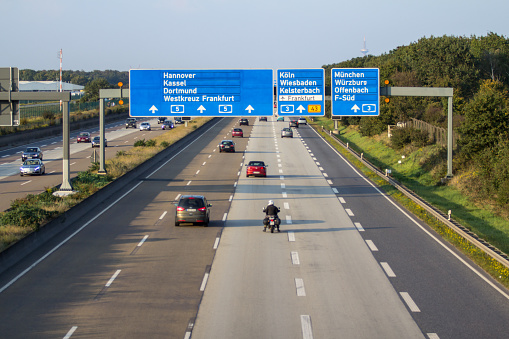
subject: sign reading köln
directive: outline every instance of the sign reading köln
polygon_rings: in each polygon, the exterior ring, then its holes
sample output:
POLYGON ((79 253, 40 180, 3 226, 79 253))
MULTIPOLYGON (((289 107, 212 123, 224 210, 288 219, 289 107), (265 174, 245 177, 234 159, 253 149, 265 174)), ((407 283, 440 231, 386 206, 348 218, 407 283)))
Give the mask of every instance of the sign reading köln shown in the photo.
POLYGON ((379 116, 380 87, 379 76, 379 68, 335 68, 331 70, 331 98, 332 116, 379 116))
POLYGON ((325 90, 324 69, 277 69, 277 89, 278 115, 283 116, 323 116, 325 113, 325 90))
POLYGON ((215 116, 219 117, 232 116, 273 116, 273 74, 271 69, 262 69, 260 70, 130 70, 130 116, 134 117, 183 116, 193 117, 200 116, 215 116))

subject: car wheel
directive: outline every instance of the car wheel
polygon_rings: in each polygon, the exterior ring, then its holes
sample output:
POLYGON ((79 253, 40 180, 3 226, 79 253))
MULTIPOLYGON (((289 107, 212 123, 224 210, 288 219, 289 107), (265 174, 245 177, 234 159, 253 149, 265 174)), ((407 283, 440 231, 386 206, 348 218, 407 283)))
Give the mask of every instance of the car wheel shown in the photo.
POLYGON ((175 226, 180 226, 180 223, 177 221, 175 221, 175 226))
POLYGON ((23 175, 23 173, 20 173, 21 178, 23 175))

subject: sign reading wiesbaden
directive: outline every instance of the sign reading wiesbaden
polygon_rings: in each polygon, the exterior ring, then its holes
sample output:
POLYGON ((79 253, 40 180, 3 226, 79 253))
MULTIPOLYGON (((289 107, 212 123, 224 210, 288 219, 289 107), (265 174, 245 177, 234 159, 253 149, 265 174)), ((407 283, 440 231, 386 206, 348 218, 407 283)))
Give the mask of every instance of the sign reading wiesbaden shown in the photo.
POLYGON ((325 82, 324 69, 277 69, 277 87, 278 115, 283 116, 323 116, 325 113, 325 82))
POLYGON ((331 80, 332 84, 331 89, 331 104, 333 116, 379 116, 379 105, 380 95, 379 90, 380 86, 379 77, 379 69, 375 68, 351 68, 349 69, 341 68, 332 69, 331 80))
POLYGON ((130 70, 130 116, 134 117, 179 116, 187 116, 191 117, 202 116, 273 116, 273 79, 272 70, 130 70))

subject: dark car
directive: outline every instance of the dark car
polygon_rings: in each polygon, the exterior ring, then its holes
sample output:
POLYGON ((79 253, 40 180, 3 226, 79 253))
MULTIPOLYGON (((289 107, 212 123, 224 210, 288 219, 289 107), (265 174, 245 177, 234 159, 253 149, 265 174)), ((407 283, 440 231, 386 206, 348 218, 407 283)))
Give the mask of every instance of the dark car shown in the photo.
POLYGON ((253 176, 257 176, 266 177, 266 169, 268 165, 267 165, 262 161, 250 161, 247 166, 246 169, 246 177, 253 176))
POLYGON ((29 158, 42 160, 43 158, 43 153, 39 147, 29 147, 22 153, 21 157, 22 161, 24 161, 29 158))
POLYGON ((235 143, 231 140, 222 140, 220 144, 219 145, 219 151, 222 152, 235 152, 235 143))
POLYGON ((243 137, 243 130, 240 128, 234 128, 232 132, 232 137, 243 137))
MULTIPOLYGON (((100 147, 100 136, 95 136, 92 140, 92 148, 96 147, 100 147)), ((105 137, 104 142, 104 147, 107 147, 107 140, 105 137)))
POLYGON ((175 226, 178 226, 182 223, 199 223, 208 226, 210 219, 210 209, 209 209, 212 205, 208 203, 205 197, 201 195, 182 195, 176 205, 175 226))
POLYGON ((293 132, 291 128, 283 128, 281 131, 281 138, 287 137, 292 138, 293 138, 293 132))
POLYGON ((85 142, 87 143, 91 142, 91 137, 89 132, 81 132, 77 137, 77 143, 85 142))
POLYGON ((182 124, 183 122, 181 117, 175 117, 175 124, 182 124))
POLYGON ((165 117, 158 117, 158 124, 164 123, 164 120, 165 122, 167 118, 165 117))
POLYGON ((267 117, 259 117, 259 121, 267 121, 267 117))
POLYGON ((169 120, 165 120, 162 125, 161 127, 163 130, 170 129, 174 128, 174 124, 173 121, 169 120))
POLYGON ((296 120, 290 120, 289 125, 290 129, 292 127, 298 128, 299 126, 298 121, 296 120))
POLYGON ((248 119, 244 118, 243 118, 239 120, 239 124, 240 126, 244 125, 249 126, 249 122, 248 119))
POLYGON ((25 161, 24 162, 20 168, 20 176, 37 174, 41 175, 45 174, 45 166, 42 161, 41 159, 29 159, 25 161))
POLYGON ((129 128, 137 128, 136 124, 137 122, 136 118, 127 118, 125 125, 126 125, 126 129, 129 128))

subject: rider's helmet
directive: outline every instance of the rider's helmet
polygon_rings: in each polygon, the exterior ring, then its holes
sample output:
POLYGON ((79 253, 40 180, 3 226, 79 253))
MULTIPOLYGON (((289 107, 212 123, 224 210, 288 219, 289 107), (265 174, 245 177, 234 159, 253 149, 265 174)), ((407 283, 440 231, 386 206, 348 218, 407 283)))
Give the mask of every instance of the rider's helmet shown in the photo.
POLYGON ((269 200, 268 205, 274 205, 274 202, 271 200, 269 200))

